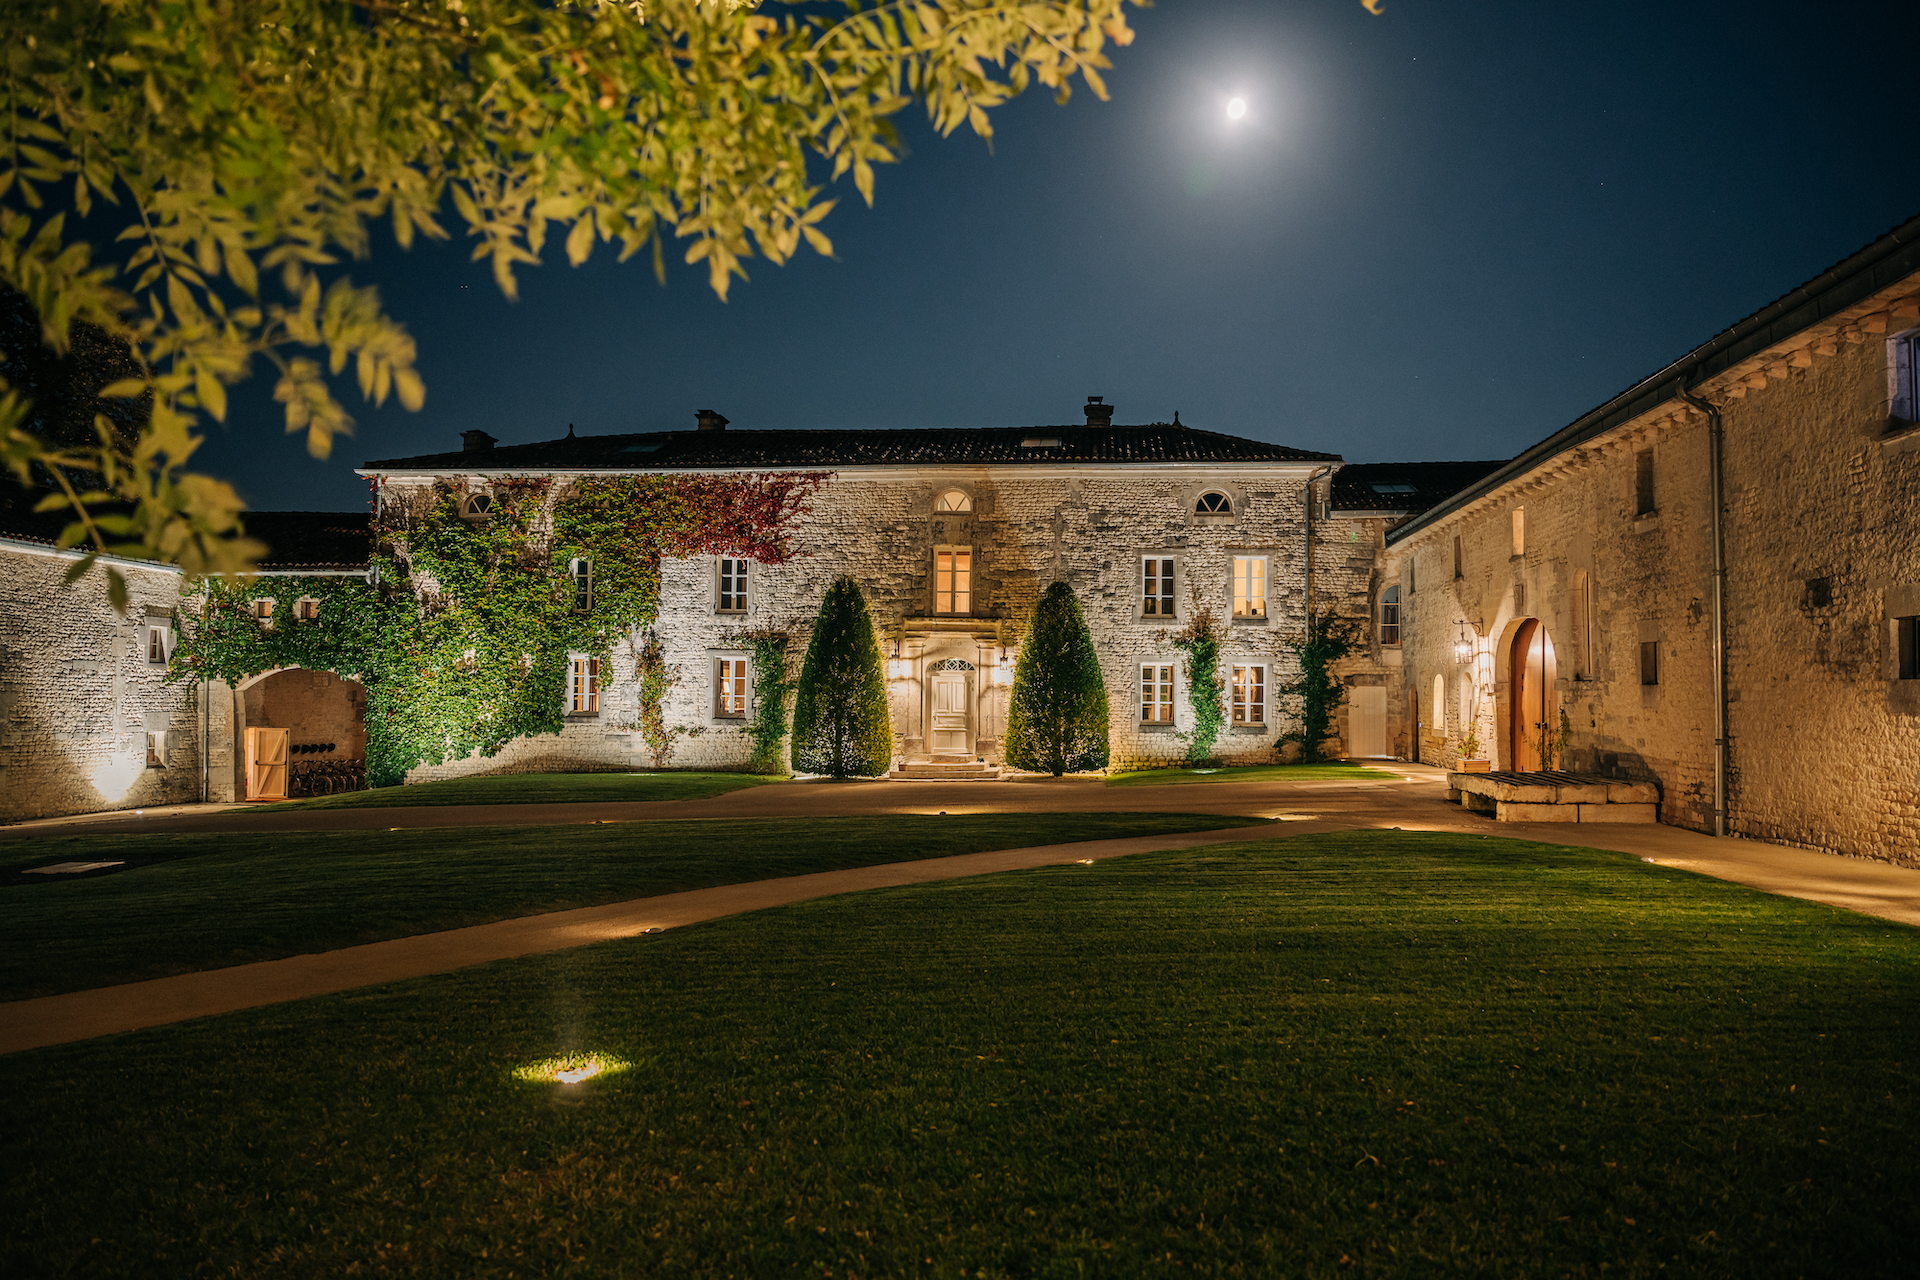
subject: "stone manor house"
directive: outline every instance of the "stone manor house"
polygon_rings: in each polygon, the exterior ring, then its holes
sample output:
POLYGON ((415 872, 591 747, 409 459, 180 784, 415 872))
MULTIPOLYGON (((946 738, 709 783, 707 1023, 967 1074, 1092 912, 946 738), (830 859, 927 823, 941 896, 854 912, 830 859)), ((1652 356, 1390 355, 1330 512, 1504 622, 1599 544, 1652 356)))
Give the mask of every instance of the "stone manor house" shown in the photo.
MULTIPOLYGON (((1339 669, 1349 693, 1336 722, 1341 753, 1458 766, 1471 733, 1478 757, 1497 770, 1563 769, 1658 785, 1663 822, 1920 865, 1920 567, 1920 218, 1903 225, 1507 461, 1344 465, 1340 457, 1170 423, 1124 426, 1097 396, 1073 425, 949 430, 740 430, 710 410, 689 431, 567 437, 507 447, 475 429, 459 451, 366 464, 380 503, 413 504, 442 479, 480 495, 498 479, 641 473, 827 472, 795 531, 799 555, 775 566, 720 555, 664 563, 657 630, 677 680, 665 705, 677 768, 743 765, 756 673, 730 638, 751 627, 788 631, 797 657, 827 582, 849 572, 866 588, 888 664, 898 762, 998 762, 1013 660, 1031 603, 1054 580, 1071 582, 1085 607, 1107 680, 1115 768, 1179 760, 1194 722, 1176 635, 1207 610, 1226 636, 1220 663, 1227 723, 1214 752, 1227 761, 1271 761, 1293 719, 1280 698, 1309 609, 1355 619, 1365 642, 1339 669)), ((0 515, 0 819, 248 794, 239 741, 247 726, 285 726, 344 755, 364 748, 363 693, 347 672, 265 671, 239 684, 163 685, 176 626, 196 616, 196 588, 165 565, 126 564, 134 605, 116 616, 93 581, 59 590, 70 556, 18 506, 0 515)), ((465 773, 643 766, 633 659, 619 646, 595 696, 579 671, 553 694, 568 710, 562 733, 517 740, 496 756, 415 769, 410 782, 465 773)), ((263 574, 306 576, 367 572, 365 514, 257 513, 248 526, 276 549, 263 574)))

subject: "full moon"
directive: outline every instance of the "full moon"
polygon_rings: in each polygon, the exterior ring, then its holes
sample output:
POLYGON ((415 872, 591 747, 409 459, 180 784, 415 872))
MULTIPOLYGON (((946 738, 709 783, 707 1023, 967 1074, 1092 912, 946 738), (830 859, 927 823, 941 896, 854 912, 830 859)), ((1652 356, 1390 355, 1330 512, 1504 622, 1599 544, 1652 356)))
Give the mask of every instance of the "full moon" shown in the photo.
POLYGON ((1228 102, 1226 109, 1228 117, 1235 120, 1239 119, 1245 115, 1247 110, 1247 105, 1244 99, 1236 97, 1228 102))

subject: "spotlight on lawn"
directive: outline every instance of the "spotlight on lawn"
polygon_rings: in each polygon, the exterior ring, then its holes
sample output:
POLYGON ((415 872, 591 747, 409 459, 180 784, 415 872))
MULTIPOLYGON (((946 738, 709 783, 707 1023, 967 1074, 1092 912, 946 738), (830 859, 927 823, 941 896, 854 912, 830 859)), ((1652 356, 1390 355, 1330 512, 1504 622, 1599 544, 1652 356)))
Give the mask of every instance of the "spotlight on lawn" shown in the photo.
POLYGON ((631 1065, 624 1060, 605 1054, 592 1053, 567 1055, 535 1062, 519 1068, 513 1073, 516 1079, 531 1083, 556 1083, 564 1085, 574 1085, 599 1076, 614 1074, 628 1069, 631 1065))

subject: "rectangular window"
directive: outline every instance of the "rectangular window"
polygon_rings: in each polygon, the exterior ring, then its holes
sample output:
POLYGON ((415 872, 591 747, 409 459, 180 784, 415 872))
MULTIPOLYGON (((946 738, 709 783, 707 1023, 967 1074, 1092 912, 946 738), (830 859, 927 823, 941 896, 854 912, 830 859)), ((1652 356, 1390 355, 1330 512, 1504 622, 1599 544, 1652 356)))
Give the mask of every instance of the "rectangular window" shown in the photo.
POLYGON ((577 612, 587 612, 591 610, 593 602, 592 577, 592 563, 586 559, 574 559, 569 562, 569 574, 573 582, 573 609, 577 612))
POLYGON ((715 716, 719 718, 743 718, 747 715, 748 681, 748 660, 744 658, 722 658, 717 661, 715 688, 715 716))
POLYGON ((963 615, 971 613, 971 553, 969 548, 935 549, 935 614, 963 615))
POLYGON ((147 625, 147 659, 149 663, 163 665, 169 662, 172 645, 172 637, 170 624, 162 621, 150 621, 147 625))
POLYGON ((1526 537, 1525 518, 1525 508, 1515 508, 1512 512, 1512 555, 1517 557, 1525 554, 1526 537))
POLYGON ((569 710, 570 714, 598 714, 600 690, 598 658, 576 656, 570 660, 571 672, 569 710))
POLYGON ((1416 591, 1416 560, 1410 556, 1406 566, 1406 588, 1409 596, 1416 591))
POLYGON ((164 731, 146 733, 146 768, 165 768, 166 736, 164 731))
POLYGON ((293 616, 298 620, 317 620, 319 612, 319 600, 311 597, 304 597, 294 601, 293 616))
POLYGON ((1895 632, 1898 680, 1920 680, 1920 617, 1903 617, 1895 620, 1895 632))
POLYGON ((1453 575, 1455 579, 1463 578, 1462 544, 1460 536, 1456 535, 1452 539, 1453 559, 1453 575))
POLYGON ((1174 713, 1174 666, 1170 664, 1144 664, 1141 669, 1141 721, 1145 724, 1172 724, 1174 713))
POLYGON ((1379 643, 1384 646, 1397 646, 1401 643, 1400 636, 1400 603, 1398 586, 1390 586, 1382 592, 1380 608, 1379 643))
POLYGON ((1175 584, 1175 561, 1171 558, 1148 557, 1143 560, 1143 585, 1142 612, 1144 616, 1170 618, 1175 616, 1174 600, 1175 584))
POLYGON ((1524 583, 1515 582, 1513 590, 1514 613, 1519 614, 1526 614, 1526 588, 1524 583))
POLYGON ((1233 564, 1233 617, 1257 619, 1266 617, 1266 558, 1262 556, 1234 557, 1233 564))
POLYGON ((1264 726, 1266 669, 1263 665, 1237 666, 1232 667, 1232 723, 1236 725, 1264 726))
POLYGON ((721 558, 718 563, 718 581, 717 612, 726 613, 741 613, 747 610, 748 565, 746 559, 721 558))
POLYGON ((1655 512, 1654 470, 1652 450, 1641 450, 1635 454, 1635 516, 1645 516, 1655 512))
POLYGON ((253 616, 263 624, 270 626, 274 615, 274 606, 275 602, 271 599, 257 599, 252 602, 253 616))
POLYGON ((1640 683, 1644 686, 1654 686, 1659 684, 1659 641, 1649 640, 1640 643, 1640 683))

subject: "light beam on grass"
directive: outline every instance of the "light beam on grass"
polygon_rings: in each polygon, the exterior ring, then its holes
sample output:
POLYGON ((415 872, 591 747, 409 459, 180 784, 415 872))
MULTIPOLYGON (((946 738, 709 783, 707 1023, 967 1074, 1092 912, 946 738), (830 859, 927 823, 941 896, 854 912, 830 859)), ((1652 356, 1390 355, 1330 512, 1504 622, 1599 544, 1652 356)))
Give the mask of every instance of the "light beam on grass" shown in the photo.
POLYGON ((612 1055, 599 1053, 565 1055, 531 1063, 514 1070, 515 1078, 528 1083, 556 1083, 566 1085, 574 1085, 599 1076, 615 1074, 630 1069, 631 1063, 612 1055))

